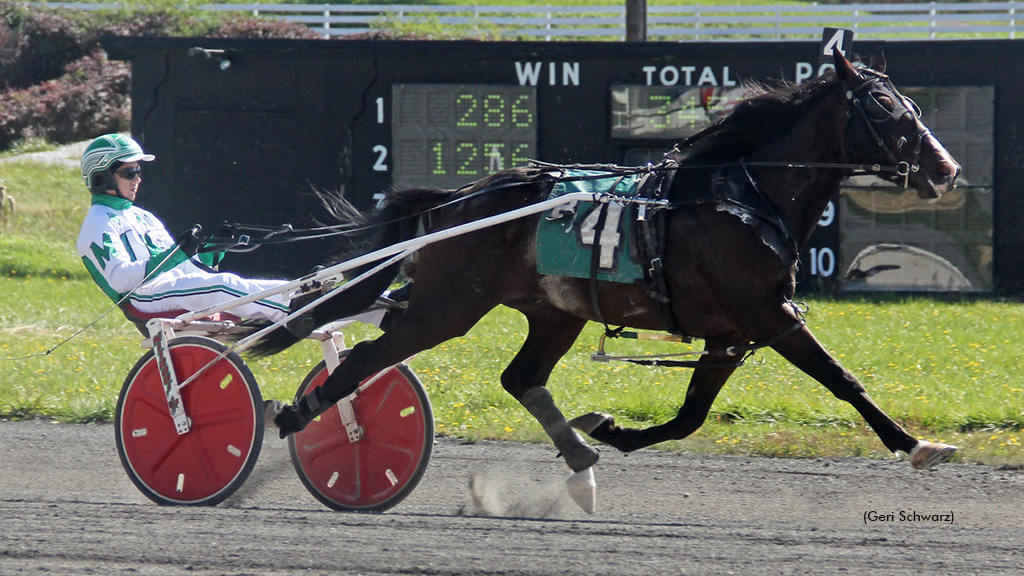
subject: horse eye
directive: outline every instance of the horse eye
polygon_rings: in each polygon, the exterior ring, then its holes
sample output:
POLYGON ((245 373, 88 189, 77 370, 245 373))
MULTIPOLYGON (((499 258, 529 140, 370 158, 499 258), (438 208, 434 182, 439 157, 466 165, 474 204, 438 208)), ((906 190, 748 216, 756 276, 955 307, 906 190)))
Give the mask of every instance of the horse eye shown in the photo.
POLYGON ((895 104, 892 98, 885 94, 871 94, 872 99, 889 114, 895 110, 895 104))
POLYGON ((893 100, 886 95, 882 94, 869 93, 865 99, 864 107, 869 116, 874 120, 882 121, 892 117, 895 106, 893 100))

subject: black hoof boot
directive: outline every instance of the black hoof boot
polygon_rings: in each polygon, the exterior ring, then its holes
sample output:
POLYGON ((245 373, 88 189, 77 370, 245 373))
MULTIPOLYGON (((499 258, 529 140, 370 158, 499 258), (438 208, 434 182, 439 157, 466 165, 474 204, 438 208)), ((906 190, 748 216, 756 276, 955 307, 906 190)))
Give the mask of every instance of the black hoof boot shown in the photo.
POLYGON ((280 439, 284 439, 291 434, 301 431, 308 422, 302 422, 296 409, 291 405, 284 405, 274 418, 274 424, 279 430, 280 439))
POLYGON ((274 418, 274 423, 278 427, 280 439, 284 439, 289 435, 303 430, 311 421, 331 407, 334 403, 323 400, 323 387, 317 387, 293 404, 283 406, 274 418))
POLYGON ((380 329, 386 332, 395 325, 408 306, 409 297, 413 284, 411 281, 402 286, 386 293, 384 297, 390 302, 389 308, 383 317, 380 323, 380 329))
POLYGON ((395 289, 387 292, 386 297, 392 300, 399 304, 404 304, 408 302, 413 284, 411 281, 395 289))

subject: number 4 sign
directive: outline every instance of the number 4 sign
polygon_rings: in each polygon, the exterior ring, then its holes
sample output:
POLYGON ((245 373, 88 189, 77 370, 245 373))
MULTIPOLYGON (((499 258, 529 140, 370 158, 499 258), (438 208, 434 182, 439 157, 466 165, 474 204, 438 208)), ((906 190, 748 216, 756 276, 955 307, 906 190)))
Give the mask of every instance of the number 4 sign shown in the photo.
POLYGON ((836 47, 844 57, 848 58, 851 50, 854 34, 853 30, 846 29, 828 28, 824 28, 819 57, 821 62, 826 62, 831 63, 833 59, 833 52, 836 47))

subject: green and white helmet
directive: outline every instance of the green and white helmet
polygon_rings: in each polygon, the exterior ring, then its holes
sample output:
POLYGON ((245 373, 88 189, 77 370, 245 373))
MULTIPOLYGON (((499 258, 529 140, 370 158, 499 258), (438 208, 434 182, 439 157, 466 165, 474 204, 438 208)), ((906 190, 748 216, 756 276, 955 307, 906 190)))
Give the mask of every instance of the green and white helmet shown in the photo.
POLYGON ((107 134, 96 138, 86 147, 81 160, 81 173, 86 186, 93 194, 103 194, 109 189, 115 189, 111 167, 115 162, 125 163, 130 162, 153 161, 155 156, 144 153, 140 145, 132 138, 118 134, 107 134))

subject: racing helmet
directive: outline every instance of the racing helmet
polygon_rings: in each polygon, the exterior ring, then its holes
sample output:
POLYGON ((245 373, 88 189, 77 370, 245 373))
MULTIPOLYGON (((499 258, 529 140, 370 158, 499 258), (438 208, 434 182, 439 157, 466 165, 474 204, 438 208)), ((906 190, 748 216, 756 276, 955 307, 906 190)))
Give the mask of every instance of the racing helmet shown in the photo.
POLYGON ((147 162, 155 160, 155 156, 144 152, 139 144, 132 138, 118 134, 106 134, 96 138, 86 147, 81 160, 81 173, 86 187, 94 194, 103 194, 109 189, 115 189, 111 167, 116 163, 139 162, 147 162))

